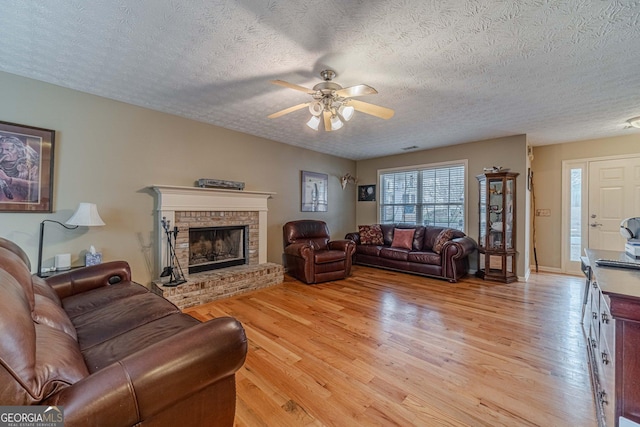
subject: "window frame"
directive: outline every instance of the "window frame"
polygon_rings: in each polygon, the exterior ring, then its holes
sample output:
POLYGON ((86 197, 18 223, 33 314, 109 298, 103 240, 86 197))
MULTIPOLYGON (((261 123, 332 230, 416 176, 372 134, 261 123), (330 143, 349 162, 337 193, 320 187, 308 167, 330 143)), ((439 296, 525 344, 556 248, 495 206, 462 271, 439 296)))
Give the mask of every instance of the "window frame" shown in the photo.
MULTIPOLYGON (((384 203, 384 188, 382 180, 384 175, 394 173, 418 172, 417 194, 419 199, 422 190, 422 185, 421 172, 425 170, 429 170, 461 166, 463 167, 463 181, 464 185, 463 192, 463 205, 462 209, 463 219, 463 224, 462 231, 467 235, 468 225, 468 200, 469 202, 468 193, 469 189, 468 180, 468 159, 457 160, 408 166, 392 168, 379 169, 377 172, 377 181, 379 190, 379 194, 376 214, 378 223, 382 223, 382 211, 386 205, 384 203)), ((419 203, 418 199, 416 202, 416 210, 423 209, 426 204, 419 203)))

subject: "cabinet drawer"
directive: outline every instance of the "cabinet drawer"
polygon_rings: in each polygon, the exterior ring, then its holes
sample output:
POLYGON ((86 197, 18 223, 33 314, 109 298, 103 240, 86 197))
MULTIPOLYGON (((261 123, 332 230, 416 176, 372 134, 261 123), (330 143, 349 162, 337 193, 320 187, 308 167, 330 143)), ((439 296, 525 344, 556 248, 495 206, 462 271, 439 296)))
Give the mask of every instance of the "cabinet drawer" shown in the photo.
POLYGON ((596 354, 598 363, 601 370, 600 372, 603 383, 603 387, 611 397, 613 396, 615 375, 615 359, 614 354, 611 350, 611 348, 605 339, 601 339, 600 344, 597 349, 597 354, 596 354))
POLYGON ((590 322, 593 326, 593 337, 598 343, 600 338, 600 313, 599 304, 601 296, 601 292, 597 289, 592 289, 590 303, 588 306, 589 311, 588 315, 590 316, 590 322))
POLYGON ((615 358, 611 348, 605 338, 605 334, 602 334, 600 344, 596 356, 598 363, 599 372, 602 390, 602 405, 603 411, 607 420, 615 420, 615 358))
POLYGON ((598 326, 596 323, 592 322, 589 323, 588 341, 588 345, 593 349, 595 355, 596 353, 597 355, 599 345, 596 330, 598 326))
POLYGON ((598 320, 600 324, 600 341, 604 340, 607 342, 609 349, 615 349, 615 321, 611 315, 609 308, 609 298, 601 293, 600 295, 598 320))

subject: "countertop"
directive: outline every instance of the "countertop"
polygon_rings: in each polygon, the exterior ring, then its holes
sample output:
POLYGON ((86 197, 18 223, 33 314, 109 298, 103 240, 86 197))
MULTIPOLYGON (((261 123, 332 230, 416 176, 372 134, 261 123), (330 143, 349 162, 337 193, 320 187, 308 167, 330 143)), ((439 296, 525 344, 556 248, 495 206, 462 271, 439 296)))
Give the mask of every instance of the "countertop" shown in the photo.
POLYGON ((613 267, 597 266, 595 262, 598 259, 610 259, 624 261, 633 261, 640 262, 640 260, 637 260, 625 254, 625 252, 598 250, 586 249, 586 254, 589 260, 590 267, 601 290, 606 294, 640 298, 640 270, 613 267))

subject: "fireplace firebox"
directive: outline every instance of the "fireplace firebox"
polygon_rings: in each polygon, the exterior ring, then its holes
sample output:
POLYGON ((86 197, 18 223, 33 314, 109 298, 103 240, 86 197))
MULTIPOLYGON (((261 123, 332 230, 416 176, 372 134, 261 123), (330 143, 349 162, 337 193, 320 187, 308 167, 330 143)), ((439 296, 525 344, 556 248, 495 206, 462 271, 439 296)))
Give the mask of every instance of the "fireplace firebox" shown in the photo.
POLYGON ((249 232, 247 224, 238 226, 228 226, 197 228, 189 228, 189 263, 188 270, 190 274, 195 273, 246 264, 248 263, 249 232))

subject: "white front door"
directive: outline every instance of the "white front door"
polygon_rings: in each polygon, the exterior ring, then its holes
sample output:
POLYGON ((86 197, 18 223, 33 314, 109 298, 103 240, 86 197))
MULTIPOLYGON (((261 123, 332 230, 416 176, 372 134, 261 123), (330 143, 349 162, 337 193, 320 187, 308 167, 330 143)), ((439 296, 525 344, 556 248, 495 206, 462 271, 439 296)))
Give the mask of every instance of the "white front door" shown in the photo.
POLYGON ((631 158, 595 161, 589 162, 588 243, 588 248, 620 251, 624 249, 625 240, 619 233, 620 223, 622 219, 629 217, 640 216, 640 156, 631 158))

